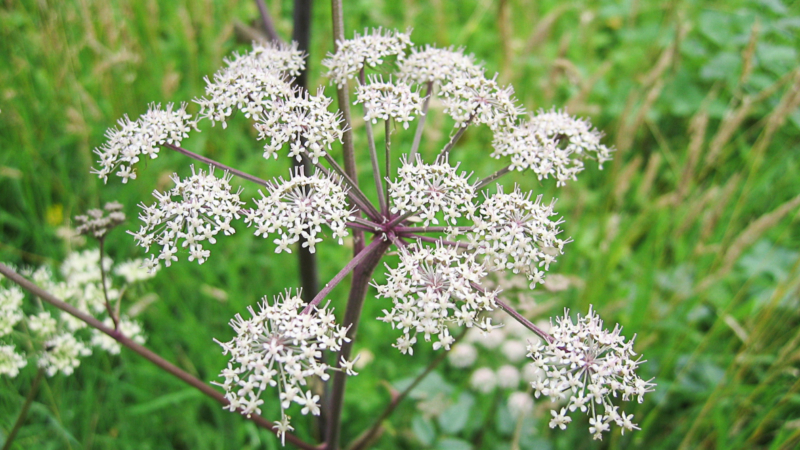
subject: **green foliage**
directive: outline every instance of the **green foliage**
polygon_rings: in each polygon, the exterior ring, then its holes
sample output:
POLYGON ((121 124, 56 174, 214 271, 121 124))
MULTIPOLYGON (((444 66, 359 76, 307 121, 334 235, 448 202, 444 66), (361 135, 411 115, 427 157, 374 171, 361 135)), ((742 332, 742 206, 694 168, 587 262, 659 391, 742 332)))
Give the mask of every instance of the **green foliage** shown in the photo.
MULTIPOLYGON (((482 396, 470 391, 467 375, 446 367, 433 372, 388 421, 375 448, 496 449, 679 448, 772 449, 795 448, 800 442, 799 344, 800 229, 797 225, 800 186, 799 9, 779 0, 682 2, 604 1, 408 1, 363 0, 345 3, 347 33, 367 27, 414 28, 414 42, 464 46, 514 87, 528 109, 566 106, 572 114, 589 116, 618 148, 614 161, 598 172, 590 161, 580 181, 556 191, 555 184, 519 176, 513 181, 559 200, 557 210, 565 216, 564 232, 575 239, 552 272, 572 276, 582 282, 556 295, 535 320, 560 313, 565 306, 584 313, 592 303, 608 323, 621 322, 626 336, 639 335, 635 349, 645 357, 643 378, 655 377, 658 389, 633 410, 642 430, 622 436, 616 430, 605 443, 590 442, 584 418, 576 418, 566 432, 547 428, 548 416, 527 417, 520 425, 512 420, 502 396, 482 396), (436 417, 424 415, 415 405, 436 394, 451 405, 436 417)), ((74 245, 58 237, 58 230, 75 215, 114 199, 124 204, 134 230, 138 202, 152 202, 151 190, 166 187, 171 172, 188 173, 188 161, 168 153, 148 164, 134 183, 104 185, 88 172, 105 130, 124 114, 139 116, 150 102, 184 102, 204 93, 202 78, 213 73, 231 51, 245 49, 250 39, 241 29, 259 20, 253 1, 10 1, 0 11, 0 260, 32 265, 60 261, 74 245)), ((84 361, 73 377, 45 379, 14 448, 213 449, 279 448, 273 436, 204 398, 124 349, 120 357, 97 355, 84 361)), ((272 244, 243 231, 215 246, 211 260, 202 266, 184 261, 160 273, 150 285, 159 298, 140 315, 149 336, 147 346, 201 379, 212 381, 226 362, 212 338, 227 339, 231 332, 226 321, 264 295, 272 296, 298 283, 294 257, 274 254, 272 244)), ((349 382, 343 436, 352 440, 378 416, 390 398, 383 387, 399 389, 437 354, 423 348, 412 358, 395 351, 386 324, 372 320, 384 306, 367 297, 357 348, 369 348, 376 358, 349 382)), ((265 163, 246 120, 232 120, 226 133, 210 128, 186 141, 189 149, 265 178, 286 172, 287 162, 265 163)), ((34 376, 29 366, 18 379, 0 378, 0 428, 3 437, 12 427, 34 376)), ((503 165, 488 158, 490 138, 484 129, 466 133, 457 154, 467 168, 485 176, 503 165)), ((315 3, 310 84, 325 85, 319 60, 331 47, 328 4, 315 3)), ((350 250, 327 245, 319 249, 322 281, 337 273, 350 250)), ((128 235, 116 230, 108 239, 109 254, 117 260, 141 255, 128 235)), ((291 1, 269 2, 280 34, 291 35, 291 1)), ((316 423, 299 417, 294 424, 301 437, 314 440, 316 423)), ((330 295, 341 316, 345 291, 341 285, 330 295)), ((422 150, 448 138, 430 133, 422 150)), ((361 174, 369 175, 369 160, 362 154, 361 174)), ((265 416, 275 418, 278 408, 265 405, 265 416)), ((257 195, 257 189, 246 185, 245 197, 257 195)))

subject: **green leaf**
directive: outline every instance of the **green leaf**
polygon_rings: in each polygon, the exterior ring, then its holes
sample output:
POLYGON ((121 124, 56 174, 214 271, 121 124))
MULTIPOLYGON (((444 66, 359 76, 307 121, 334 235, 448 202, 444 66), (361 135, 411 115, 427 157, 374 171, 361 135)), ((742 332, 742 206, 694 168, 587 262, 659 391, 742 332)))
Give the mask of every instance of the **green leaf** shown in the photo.
POLYGON ((420 415, 415 415, 412 420, 411 427, 412 431, 419 441, 426 446, 430 446, 436 437, 436 430, 431 420, 423 417, 420 415))
POLYGON ((466 425, 470 416, 471 411, 475 403, 474 397, 470 394, 466 392, 462 392, 459 397, 456 403, 452 405, 448 408, 437 418, 441 429, 445 432, 451 434, 455 434, 462 430, 466 425))
POLYGON ((468 442, 460 439, 450 438, 444 438, 437 443, 436 450, 470 450, 474 447, 468 442))
POLYGON ((154 400, 134 406, 128 409, 128 414, 133 415, 139 415, 148 414, 170 406, 174 406, 190 399, 202 397, 202 393, 194 388, 191 388, 164 395, 154 400))

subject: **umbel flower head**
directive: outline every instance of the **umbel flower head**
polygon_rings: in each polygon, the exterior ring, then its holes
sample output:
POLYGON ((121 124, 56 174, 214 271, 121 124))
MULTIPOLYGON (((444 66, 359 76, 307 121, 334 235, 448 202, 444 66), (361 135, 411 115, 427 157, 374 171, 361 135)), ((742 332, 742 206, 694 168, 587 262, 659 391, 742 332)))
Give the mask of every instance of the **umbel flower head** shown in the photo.
POLYGON ((286 411, 293 403, 302 406, 301 414, 320 415, 319 397, 308 387, 308 380, 315 376, 327 381, 329 370, 343 370, 349 375, 355 375, 352 362, 342 360, 338 367, 331 367, 322 361, 322 351, 336 352, 340 350, 342 343, 349 340, 346 336, 347 329, 336 325, 332 310, 325 307, 303 312, 305 305, 298 291, 294 295, 288 290, 283 294, 278 295, 270 305, 265 297, 259 305, 258 312, 248 307, 251 318, 245 319, 238 314, 229 322, 237 335, 229 342, 218 342, 223 348, 223 353, 231 357, 228 367, 221 372, 223 383, 216 383, 225 390, 225 397, 229 402, 227 409, 240 412, 248 416, 261 413, 262 393, 269 387, 277 387, 280 394, 281 420, 276 425, 279 437, 293 429, 286 411))
POLYGON ((536 397, 548 396, 554 401, 568 398, 568 404, 559 411, 551 411, 550 427, 564 429, 572 420, 566 413, 578 410, 589 415, 590 431, 595 439, 602 439, 602 433, 609 431, 612 421, 624 431, 639 429, 632 421, 634 415, 620 412, 618 407, 611 402, 613 397, 627 402, 635 398, 641 403, 645 394, 652 391, 655 385, 649 381, 645 381, 636 374, 636 370, 643 361, 639 358, 634 359, 633 342, 636 336, 627 342, 620 334, 621 328, 618 324, 611 332, 603 328, 603 322, 590 306, 588 315, 584 317, 578 316, 574 323, 566 309, 563 317, 558 317, 550 329, 551 339, 546 343, 537 342, 529 345, 529 357, 533 359, 533 364, 544 373, 543 377, 531 383, 536 397))

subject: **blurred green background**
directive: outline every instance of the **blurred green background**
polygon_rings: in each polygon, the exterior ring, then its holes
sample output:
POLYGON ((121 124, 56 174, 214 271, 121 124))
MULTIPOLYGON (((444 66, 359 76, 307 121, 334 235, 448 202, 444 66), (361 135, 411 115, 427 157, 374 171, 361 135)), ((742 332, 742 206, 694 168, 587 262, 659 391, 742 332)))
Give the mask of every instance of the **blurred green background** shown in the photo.
MULTIPOLYGON (((619 321, 626 336, 638 335, 636 350, 644 355, 641 377, 655 377, 658 391, 622 409, 635 414, 642 430, 621 436, 616 429, 602 442, 591 442, 586 419, 578 414, 566 432, 547 428, 548 413, 509 427, 504 394, 482 395, 470 391, 467 374, 445 365, 436 371, 433 385, 462 416, 433 416, 412 399, 395 413, 374 448, 501 449, 677 448, 764 449, 797 448, 800 443, 800 244, 797 222, 800 193, 800 7, 781 0, 661 1, 406 0, 361 0, 344 2, 347 36, 366 27, 413 28, 414 43, 463 46, 514 88, 528 110, 556 107, 590 118, 618 150, 602 172, 591 161, 579 181, 557 190, 554 182, 518 177, 513 181, 559 201, 556 209, 565 217, 564 233, 575 240, 551 271, 574 280, 564 292, 534 291, 540 319, 559 314, 565 306, 584 313, 592 303, 609 325, 619 321)), ((32 265, 57 264, 73 247, 56 233, 77 214, 111 200, 122 201, 129 219, 126 229, 136 229, 137 203, 152 201, 151 190, 167 188, 171 172, 188 173, 189 160, 164 151, 125 186, 113 180, 107 185, 88 173, 106 129, 124 114, 137 118, 151 102, 186 102, 203 94, 203 77, 213 74, 232 51, 246 51, 260 17, 252 0, 214 1, 4 0, 0 5, 0 261, 32 265)), ((227 411, 125 349, 120 356, 96 355, 84 360, 74 376, 45 379, 14 449, 278 449, 275 437, 227 411)), ((211 338, 230 339, 229 318, 260 298, 297 285, 295 255, 274 255, 272 244, 244 229, 213 247, 210 261, 202 266, 183 260, 149 282, 158 299, 140 316, 149 337, 147 346, 203 380, 214 380, 227 361, 211 338)), ((356 349, 368 348, 377 357, 349 382, 343 436, 346 443, 371 423, 390 397, 385 386, 415 375, 434 355, 424 344, 412 359, 389 347, 396 337, 386 324, 373 320, 384 306, 368 299, 356 349)), ((287 159, 265 162, 248 121, 238 116, 227 130, 205 127, 185 142, 185 147, 265 178, 288 171, 287 159)), ((314 4, 309 85, 328 87, 319 60, 332 49, 329 3, 314 4)), ((456 154, 465 169, 484 177, 504 164, 489 158, 491 136, 479 129, 466 134, 456 154)), ((18 378, 0 378, 0 434, 10 431, 36 372, 28 366, 18 378)), ((342 266, 350 250, 325 244, 318 252, 323 283, 342 266)), ((109 254, 117 260, 144 255, 121 229, 108 238, 109 254)), ((290 37, 292 1, 267 1, 281 36, 290 37)), ((293 423, 300 435, 313 440, 314 422, 296 413, 293 423)), ((429 150, 448 137, 447 126, 426 135, 429 150)), ((341 315, 345 290, 340 287, 330 297, 341 315)), ((482 353, 477 364, 495 367, 496 356, 482 353)), ((369 175, 369 160, 361 152, 361 175, 369 175)), ((265 408, 266 418, 278 418, 274 405, 265 408)), ((258 195, 248 184, 244 196, 258 195)))

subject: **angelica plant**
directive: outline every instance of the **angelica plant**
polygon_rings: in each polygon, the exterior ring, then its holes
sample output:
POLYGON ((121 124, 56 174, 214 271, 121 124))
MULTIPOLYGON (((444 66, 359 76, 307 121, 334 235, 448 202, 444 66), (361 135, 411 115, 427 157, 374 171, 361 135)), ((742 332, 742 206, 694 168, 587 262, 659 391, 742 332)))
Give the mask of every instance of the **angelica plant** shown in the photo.
MULTIPOLYGON (((536 396, 570 397, 570 404, 553 412, 552 426, 565 427, 570 410, 589 411, 592 436, 600 439, 612 421, 625 430, 637 429, 630 415, 619 411, 612 398, 641 399, 654 385, 635 374, 641 361, 633 358, 632 342, 624 343, 617 328, 607 333, 593 310, 575 326, 565 314, 549 332, 536 326, 504 300, 500 289, 487 288, 488 274, 517 274, 525 278, 530 290, 545 282, 547 273, 572 241, 562 233, 563 218, 555 211, 556 203, 519 186, 500 184, 502 176, 515 170, 543 180, 554 178, 559 187, 576 178, 591 159, 601 168, 613 151, 601 143, 602 134, 588 122, 556 109, 529 114, 515 98, 513 86, 503 84, 471 56, 453 48, 414 47, 410 31, 366 30, 344 40, 339 15, 335 14, 336 48, 322 61, 331 84, 337 88, 340 111, 331 112, 332 100, 322 87, 313 94, 291 82, 305 66, 304 55, 296 46, 281 43, 255 44, 249 53, 233 55, 219 72, 206 79, 205 95, 195 99, 197 114, 190 105, 150 105, 146 114, 134 120, 125 117, 107 133, 107 142, 96 149, 98 161, 94 172, 106 183, 113 174, 125 183, 135 180, 143 158, 159 158, 167 148, 211 166, 208 170, 192 167, 191 177, 172 176, 174 188, 153 194, 157 203, 141 205, 141 229, 130 233, 138 245, 151 254, 144 267, 151 271, 185 261, 216 264, 208 246, 246 228, 274 244, 274 253, 291 252, 299 246, 314 253, 325 237, 342 246, 352 235, 354 255, 310 302, 303 302, 294 286, 265 287, 265 300, 229 321, 235 335, 217 341, 230 360, 215 382, 225 394, 211 394, 227 409, 256 421, 264 404, 279 403, 282 416, 274 423, 259 419, 280 438, 306 449, 313 447, 292 434, 291 414, 320 416, 327 407, 323 442, 328 450, 338 449, 346 377, 356 375, 351 353, 364 302, 372 285, 385 306, 379 320, 386 323, 386 337, 398 351, 411 357, 416 346, 427 345, 442 353, 451 349, 466 328, 490 336, 500 324, 491 320, 499 310, 538 336, 527 352, 546 377, 533 383, 536 396), (225 126, 235 113, 250 119, 260 142, 252 147, 269 162, 281 156, 306 163, 313 170, 293 169, 286 177, 268 181, 188 151, 180 145, 205 126, 225 126), (507 160, 508 165, 496 173, 477 175, 462 168, 457 144, 468 129, 483 127, 493 134, 491 157, 507 160), (448 142, 431 155, 421 151, 422 134, 433 105, 440 105, 453 124, 448 142), (367 146, 360 152, 371 161, 374 187, 359 186, 352 137, 356 131, 350 105, 360 105, 367 146), (259 186, 261 195, 250 205, 242 201, 235 177, 259 186), (348 298, 330 298, 331 289, 353 273, 348 298), (332 381, 324 399, 307 386, 312 377, 332 381), (385 282, 372 281, 372 273, 384 264, 387 274, 385 282), (400 147, 393 135, 407 132, 412 145, 400 147), (339 322, 332 313, 334 306, 345 314, 339 322), (400 261, 383 258, 393 250, 400 261), (336 160, 340 144, 343 160, 336 160)), ((509 364, 494 384, 511 390, 519 386, 520 372, 509 364)), ((508 402, 518 416, 526 414, 533 408, 528 396, 515 393, 508 402)), ((379 420, 353 447, 364 449, 380 424, 379 420)), ((507 350, 517 361, 525 355, 525 348, 507 350)), ((209 388, 182 374, 183 379, 208 393, 209 388)), ((461 365, 475 355, 460 349, 461 365)), ((382 419, 397 406, 393 400, 382 419)))

